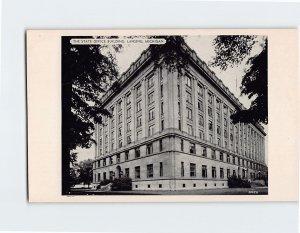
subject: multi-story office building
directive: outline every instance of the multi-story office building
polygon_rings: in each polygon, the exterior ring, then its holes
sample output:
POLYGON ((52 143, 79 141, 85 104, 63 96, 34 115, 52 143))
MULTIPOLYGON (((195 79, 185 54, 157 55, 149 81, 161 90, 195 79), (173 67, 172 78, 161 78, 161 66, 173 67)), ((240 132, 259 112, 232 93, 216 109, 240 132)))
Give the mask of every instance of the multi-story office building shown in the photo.
POLYGON ((186 44, 182 48, 189 56, 188 68, 180 75, 175 71, 170 72, 164 67, 155 68, 149 50, 144 51, 141 55, 120 78, 121 91, 116 92, 109 90, 102 98, 103 106, 112 113, 112 117, 105 117, 103 125, 96 125, 95 138, 97 142, 93 173, 93 181, 96 186, 101 180, 117 178, 121 176, 132 177, 134 190, 170 190, 216 188, 227 187, 227 178, 234 174, 246 179, 252 179, 267 171, 265 156, 264 129, 258 124, 233 124, 230 119, 230 115, 238 109, 245 109, 238 100, 197 55, 186 44))

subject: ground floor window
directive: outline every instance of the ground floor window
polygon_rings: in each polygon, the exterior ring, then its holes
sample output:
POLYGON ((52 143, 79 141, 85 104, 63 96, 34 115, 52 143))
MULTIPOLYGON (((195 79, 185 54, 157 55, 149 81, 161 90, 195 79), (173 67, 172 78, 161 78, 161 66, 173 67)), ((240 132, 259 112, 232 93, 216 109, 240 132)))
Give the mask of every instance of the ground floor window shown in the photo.
POLYGON ((147 164, 147 176, 148 178, 152 178, 153 176, 153 164, 149 164, 148 166, 147 164))
POLYGON ((202 176, 203 178, 207 178, 207 166, 206 165, 202 165, 202 176))
POLYGON ((196 164, 192 163, 190 165, 190 175, 191 177, 195 177, 196 175, 196 164))
POLYGON ((220 168, 220 178, 223 179, 224 177, 224 169, 222 168, 220 168))
POLYGON ((216 178, 216 167, 212 167, 212 178, 216 178))
POLYGON ((160 177, 164 176, 163 175, 163 164, 164 163, 160 162, 160 177))
POLYGON ((181 177, 184 177, 184 162, 181 162, 181 177))
POLYGON ((138 167, 135 167, 135 178, 138 178, 136 179, 140 178, 140 166, 136 166, 138 167))
POLYGON ((125 177, 129 177, 130 175, 129 176, 130 172, 129 174, 129 168, 125 168, 125 177))

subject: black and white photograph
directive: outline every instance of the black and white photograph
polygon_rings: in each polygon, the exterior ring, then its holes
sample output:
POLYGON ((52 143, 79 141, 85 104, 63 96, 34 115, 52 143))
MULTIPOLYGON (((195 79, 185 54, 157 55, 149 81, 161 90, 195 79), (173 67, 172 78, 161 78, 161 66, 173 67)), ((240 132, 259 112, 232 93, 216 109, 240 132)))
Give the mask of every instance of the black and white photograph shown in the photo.
POLYGON ((62 158, 62 195, 268 195, 268 37, 263 35, 148 35, 116 36, 61 36, 61 54, 62 158))

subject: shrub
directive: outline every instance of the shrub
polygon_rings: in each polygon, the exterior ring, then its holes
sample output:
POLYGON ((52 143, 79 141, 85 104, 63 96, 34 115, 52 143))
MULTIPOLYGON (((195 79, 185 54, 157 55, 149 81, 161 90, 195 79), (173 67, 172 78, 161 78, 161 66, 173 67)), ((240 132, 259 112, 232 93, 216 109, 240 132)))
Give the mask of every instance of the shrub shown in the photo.
POLYGON ((132 179, 127 177, 123 177, 116 179, 112 181, 112 187, 111 187, 113 191, 131 191, 132 189, 132 179))
POLYGON ((244 180, 241 178, 236 176, 232 176, 228 178, 228 187, 231 188, 251 188, 251 184, 248 180, 244 180))
POLYGON ((112 181, 110 180, 103 180, 100 182, 100 186, 104 186, 110 183, 112 183, 112 181))

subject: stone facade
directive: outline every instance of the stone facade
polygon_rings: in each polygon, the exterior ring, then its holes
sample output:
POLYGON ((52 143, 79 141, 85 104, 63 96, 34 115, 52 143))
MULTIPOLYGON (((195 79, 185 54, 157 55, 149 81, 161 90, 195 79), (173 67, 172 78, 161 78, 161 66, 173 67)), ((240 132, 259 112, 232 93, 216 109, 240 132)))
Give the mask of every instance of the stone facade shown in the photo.
POLYGON ((166 68, 160 67, 155 69, 148 50, 144 51, 138 59, 120 78, 121 91, 117 92, 110 90, 101 100, 106 109, 112 112, 112 118, 106 117, 103 125, 96 125, 95 138, 97 142, 93 172, 93 180, 95 187, 102 179, 111 179, 123 176, 130 176, 133 181, 133 190, 169 190, 215 188, 227 187, 227 177, 235 174, 247 179, 252 179, 268 171, 265 161, 265 145, 264 141, 265 133, 260 125, 238 123, 234 125, 230 120, 230 116, 235 110, 244 108, 241 104, 223 84, 196 55, 187 45, 184 49, 190 54, 190 60, 188 68, 180 75, 176 72, 169 72, 166 68))

